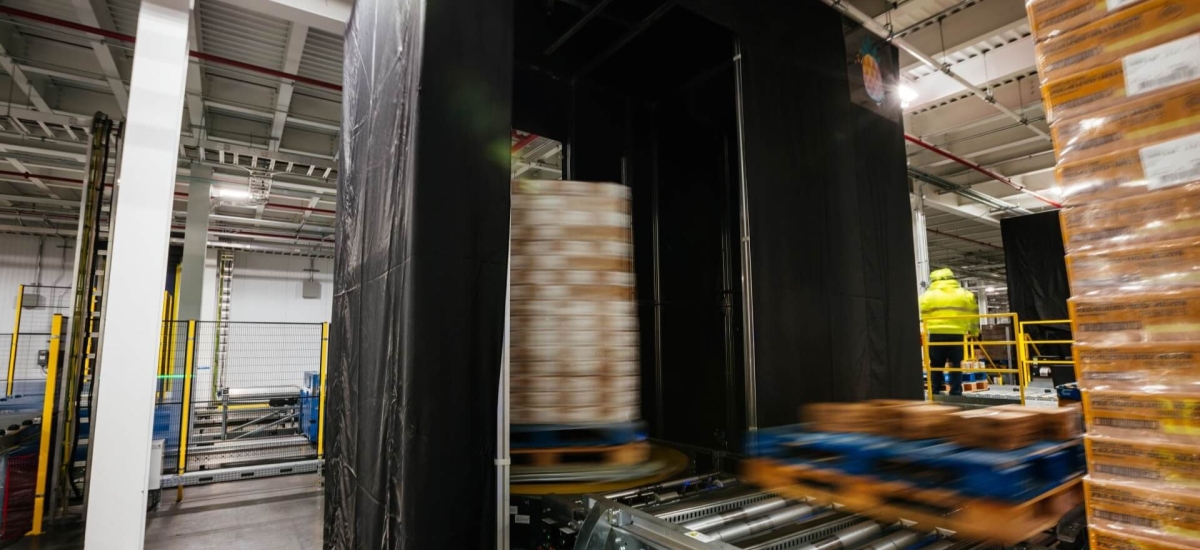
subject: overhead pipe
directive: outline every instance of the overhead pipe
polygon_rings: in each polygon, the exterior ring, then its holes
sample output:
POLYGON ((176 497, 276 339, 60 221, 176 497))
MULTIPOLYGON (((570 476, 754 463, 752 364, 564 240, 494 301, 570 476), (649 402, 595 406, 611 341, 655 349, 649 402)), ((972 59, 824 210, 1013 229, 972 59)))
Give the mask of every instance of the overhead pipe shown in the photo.
MULTIPOLYGON (((342 92, 342 85, 335 84, 278 70, 251 64, 216 55, 190 50, 189 55, 194 58, 209 62, 233 67, 252 72, 263 74, 312 86, 342 92)), ((6 6, 0 6, 0 13, 46 24, 74 30, 132 44, 136 43, 136 37, 100 28, 6 6)))
POLYGON ((935 234, 941 236, 957 239, 962 241, 981 246, 988 247, 999 250, 1004 250, 1003 247, 982 241, 965 237, 950 233, 943 232, 938 230, 926 227, 926 232, 935 234))
POLYGON ((514 154, 518 152, 522 149, 530 144, 539 138, 539 136, 535 134, 530 133, 524 137, 519 139, 517 143, 513 144, 510 151, 514 154))
POLYGON ((1039 136, 1047 140, 1051 139, 1048 133, 1035 126, 1031 125, 1025 117, 998 103, 990 93, 978 87, 952 70, 949 64, 939 63, 902 38, 896 36, 892 29, 879 23, 873 18, 844 0, 821 0, 826 4, 840 11, 864 27, 884 40, 892 43, 905 51, 924 64, 946 75, 956 81, 974 95, 984 101, 1010 118, 1024 125, 1039 136))
POLYGON ((967 160, 909 134, 905 134, 906 141, 910 142, 982 174, 1040 200, 1056 208, 1061 208, 1062 204, 1052 200, 1020 183, 1015 182, 976 163, 967 160))

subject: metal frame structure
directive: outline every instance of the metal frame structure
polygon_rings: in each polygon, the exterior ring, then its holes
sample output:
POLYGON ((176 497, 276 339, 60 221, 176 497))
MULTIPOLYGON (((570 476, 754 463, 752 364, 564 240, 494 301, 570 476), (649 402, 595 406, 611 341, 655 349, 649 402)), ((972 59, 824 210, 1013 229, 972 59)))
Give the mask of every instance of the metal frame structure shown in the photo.
POLYGON ((13 394, 15 378, 15 372, 20 328, 23 305, 24 290, 25 286, 24 284, 18 286, 12 335, 10 346, 8 366, 8 375, 5 396, 10 398, 13 394))
POLYGON ((43 533, 44 514, 47 508, 46 497, 51 487, 48 487, 50 462, 54 447, 52 438, 53 420, 55 411, 57 383, 59 377, 61 348, 63 334, 64 318, 61 314, 55 314, 52 319, 47 365, 47 374, 43 399, 41 430, 39 446, 37 474, 33 513, 33 525, 28 535, 39 535, 43 533))
POLYGON ((1029 357, 1040 355, 1037 345, 1067 345, 1074 346, 1075 340, 1037 340, 1031 337, 1025 327, 1030 326, 1053 325, 1068 325, 1074 335, 1075 325, 1072 319, 1065 320, 1048 320, 1024 321, 1019 324, 1019 334, 1023 342, 1022 368, 1026 373, 1027 380, 1033 376, 1033 369, 1041 365, 1075 365, 1074 359, 1050 360, 1032 359, 1029 357), (1034 354, 1030 354, 1030 346, 1034 354))
MULTIPOLYGON (((1014 340, 990 341, 973 340, 964 335, 963 342, 931 342, 927 336, 922 338, 922 363, 927 382, 926 401, 933 402, 935 394, 931 372, 958 372, 962 373, 981 372, 992 374, 1017 374, 1021 405, 1025 404, 1028 379, 1024 370, 1024 340, 1019 332, 1014 340), (977 346, 1000 345, 1017 347, 1018 364, 1017 368, 992 368, 932 367, 930 363, 930 346, 964 346, 964 361, 974 357, 972 350, 977 346)), ((958 320, 1009 319, 1013 327, 1020 327, 1019 316, 1015 313, 1001 313, 997 314, 985 314, 939 317, 938 320, 958 320)), ((921 333, 928 336, 928 319, 921 319, 921 333)))

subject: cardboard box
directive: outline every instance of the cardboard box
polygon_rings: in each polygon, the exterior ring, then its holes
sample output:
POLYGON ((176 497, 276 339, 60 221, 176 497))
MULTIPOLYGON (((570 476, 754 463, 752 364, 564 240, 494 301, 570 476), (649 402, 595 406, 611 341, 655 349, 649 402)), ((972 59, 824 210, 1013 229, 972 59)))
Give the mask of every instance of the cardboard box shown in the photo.
POLYGON ((1004 451, 1014 450, 1030 446, 1041 439, 1042 423, 1038 415, 1020 411, 1000 410, 996 407, 984 409, 954 413, 955 422, 959 424, 961 431, 952 438, 955 442, 964 446, 1004 451))
POLYGON ((961 410, 957 407, 938 405, 921 405, 917 406, 901 407, 896 409, 895 435, 902 438, 915 440, 937 438, 949 438, 962 430, 953 414, 961 410))
POLYGON ((1075 323, 1075 342, 1082 344, 1102 345, 1146 342, 1177 342, 1200 341, 1200 291, 1164 293, 1144 293, 1109 296, 1071 298, 1068 303, 1075 323))
POLYGON ((1194 238, 1111 249, 1070 254, 1065 258, 1072 294, 1076 296, 1107 294, 1122 294, 1130 292, 1159 292, 1196 289, 1200 289, 1200 239, 1194 238))
POLYGON ((1132 482, 1160 488, 1188 492, 1200 492, 1200 445, 1170 443, 1132 439, 1088 436, 1085 440, 1089 474, 1096 479, 1132 482))
POLYGON ((814 430, 832 432, 853 432, 870 433, 874 431, 875 414, 873 406, 867 403, 814 403, 803 406, 801 410, 801 416, 814 430))
POLYGON ((1056 168, 1056 177, 1062 189, 1062 200, 1064 205, 1069 207, 1089 204, 1097 202, 1131 197, 1178 187, 1188 188, 1190 193, 1200 193, 1200 156, 1186 157, 1180 153, 1192 150, 1200 140, 1200 133, 1188 136, 1069 163, 1059 163, 1056 168), (1143 155, 1150 161, 1149 172, 1143 161, 1143 155))
POLYGON ((1114 11, 1135 5, 1145 0, 1027 0, 1026 7, 1030 25, 1036 40, 1040 41, 1080 27, 1100 19, 1114 11))
POLYGON ((1073 346, 1081 389, 1097 389, 1137 390, 1147 386, 1160 386, 1166 388, 1200 388, 1200 343, 1186 342, 1165 344, 1127 344, 1111 346, 1083 345, 1073 346))
MULTIPOLYGON (((1092 112, 1085 116, 1060 120, 1052 127, 1056 156, 1059 162, 1072 163, 1125 150, 1166 142, 1200 133, 1200 80, 1190 84, 1135 98, 1121 104, 1092 112)), ((1194 151, 1191 141, 1185 140, 1181 150, 1158 152, 1153 165, 1172 179, 1179 181, 1187 175, 1169 176, 1179 171, 1191 168, 1194 151)), ((1141 154, 1144 163, 1147 159, 1147 152, 1141 154)))
POLYGON ((1200 4, 1194 0, 1152 0, 1110 14, 1085 26, 1051 37, 1037 44, 1036 54, 1039 73, 1043 82, 1049 82, 1112 62, 1131 53, 1181 38, 1200 30, 1200 4))
POLYGON ((1042 88, 1047 117, 1052 122, 1093 113, 1097 110, 1113 106, 1127 99, 1200 79, 1200 32, 1143 50, 1138 50, 1109 63, 1046 83, 1042 88))
POLYGON ((1122 532, 1090 526, 1089 531, 1091 550, 1191 550, 1195 546, 1155 540, 1130 534, 1126 532, 1122 532))
POLYGON ((1037 416, 1040 440, 1064 441, 1081 437, 1083 428, 1082 411, 1079 406, 1070 406, 1053 408, 1043 407, 1032 407, 1014 404, 992 407, 995 409, 1032 414, 1037 416))
POLYGON ((1085 499, 1089 526, 1094 526, 1102 529, 1130 533, 1150 539, 1187 545, 1194 549, 1200 542, 1200 495, 1150 489, 1141 484, 1123 483, 1086 478, 1084 483, 1085 499))
POLYGON ((896 409, 903 407, 924 406, 927 402, 915 400, 877 399, 866 402, 873 407, 872 432, 881 435, 889 436, 894 434, 896 429, 897 419, 896 409))
POLYGON ((1200 200, 1195 188, 1187 186, 1112 201, 1065 208, 1061 212, 1061 225, 1065 248, 1068 253, 1121 246, 1129 246, 1187 238, 1200 237, 1200 200))
POLYGON ((1200 440, 1200 395, 1181 393, 1154 393, 1135 391, 1105 390, 1084 390, 1083 395, 1083 406, 1089 435, 1185 443, 1191 444, 1200 440))

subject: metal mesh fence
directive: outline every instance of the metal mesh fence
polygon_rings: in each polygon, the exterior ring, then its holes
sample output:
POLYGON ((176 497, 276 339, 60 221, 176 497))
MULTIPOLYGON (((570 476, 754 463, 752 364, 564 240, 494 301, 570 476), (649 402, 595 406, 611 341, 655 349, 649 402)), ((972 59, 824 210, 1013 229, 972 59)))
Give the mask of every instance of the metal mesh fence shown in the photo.
POLYGON ((0 363, 0 397, 7 391, 8 372, 11 354, 12 334, 0 334, 0 360, 3 360, 0 363))
POLYGON ((197 322, 195 333, 186 468, 189 472, 303 460, 315 457, 319 411, 317 393, 322 353, 322 324, 197 322))
POLYGON ((48 334, 51 330, 52 317, 57 313, 67 317, 71 316, 72 298, 69 287, 29 285, 23 285, 24 294, 21 298, 22 308, 20 316, 20 326, 13 331, 20 334, 48 334))
MULTIPOLYGON (((23 332, 15 336, 17 343, 15 359, 6 364, 6 377, 11 372, 11 380, 6 380, 9 395, 39 395, 45 393, 46 368, 44 364, 48 358, 48 353, 50 345, 50 336, 48 328, 45 333, 29 333, 23 332)), ((10 355, 6 350, 5 355, 10 355)))
POLYGON ((164 440, 163 474, 177 473, 179 458, 181 423, 183 417, 185 377, 187 371, 188 321, 167 321, 163 323, 158 358, 158 378, 153 438, 164 440))

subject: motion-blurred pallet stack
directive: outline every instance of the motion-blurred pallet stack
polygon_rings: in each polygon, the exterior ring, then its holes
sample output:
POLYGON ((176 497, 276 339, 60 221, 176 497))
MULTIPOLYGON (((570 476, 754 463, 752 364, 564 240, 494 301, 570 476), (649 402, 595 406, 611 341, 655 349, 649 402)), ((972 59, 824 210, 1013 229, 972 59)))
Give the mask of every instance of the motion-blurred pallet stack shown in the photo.
POLYGON ((1043 94, 1055 144, 1058 177, 1063 193, 1062 227, 1071 281, 1076 360, 1087 428, 1086 447, 1089 470, 1085 490, 1093 550, 1200 547, 1200 385, 1200 0, 1028 0, 1027 5, 1035 36, 1043 94))
POLYGON ((639 349, 634 277, 630 189, 622 184, 519 180, 512 183, 511 262, 511 392, 513 464, 518 466, 551 467, 573 464, 633 464, 645 461, 649 454, 639 423, 639 349))
POLYGON ((756 458, 747 461, 746 474, 748 480, 791 498, 829 502, 878 519, 914 522, 919 529, 945 529, 961 535, 1014 544, 1052 526, 1083 498, 1080 482, 1084 467, 1080 417, 1077 408, 1040 408, 1012 405, 965 411, 952 406, 931 405, 918 401, 880 400, 863 403, 825 403, 808 405, 802 413, 807 423, 759 431, 749 440, 749 450, 756 458))

